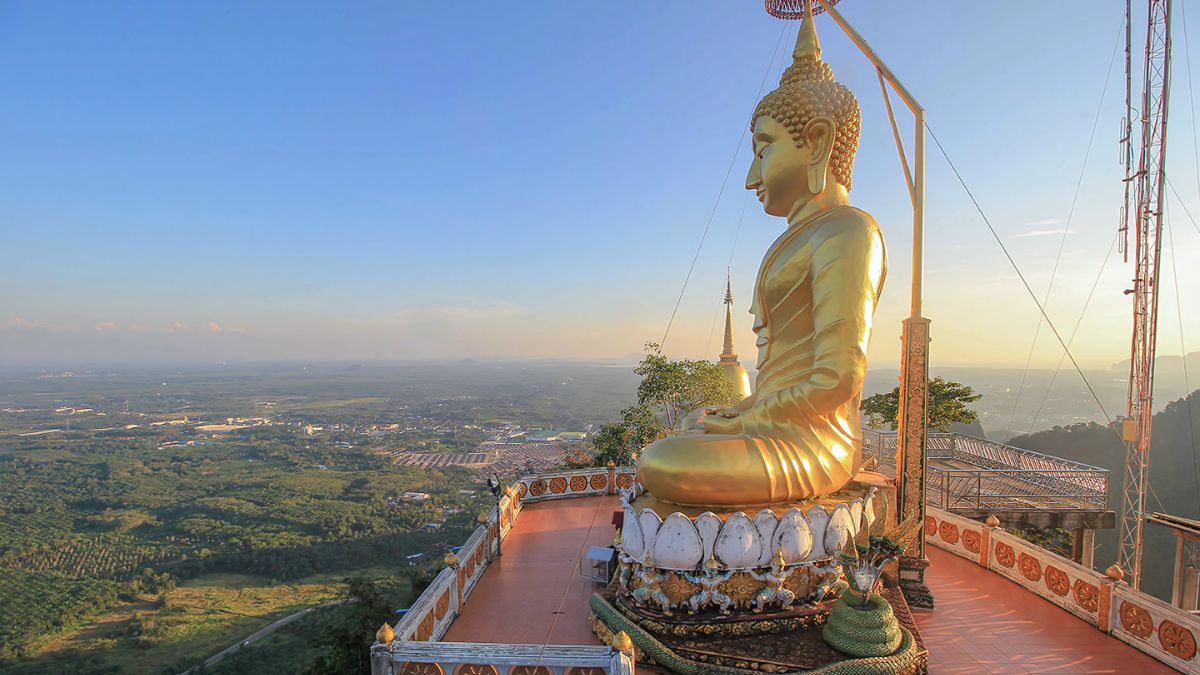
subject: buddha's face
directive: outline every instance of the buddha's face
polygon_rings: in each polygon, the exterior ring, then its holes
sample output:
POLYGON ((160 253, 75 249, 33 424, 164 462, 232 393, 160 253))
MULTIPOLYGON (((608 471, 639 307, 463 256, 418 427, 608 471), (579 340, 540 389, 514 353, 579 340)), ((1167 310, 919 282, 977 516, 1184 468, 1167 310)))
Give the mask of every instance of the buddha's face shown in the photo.
POLYGON ((815 164, 822 175, 827 171, 833 136, 833 123, 825 118, 812 119, 806 126, 798 144, 785 126, 773 118, 763 115, 756 119, 753 126, 752 145, 755 154, 746 179, 746 189, 755 191, 767 214, 783 218, 815 197, 809 186, 809 167, 815 164))

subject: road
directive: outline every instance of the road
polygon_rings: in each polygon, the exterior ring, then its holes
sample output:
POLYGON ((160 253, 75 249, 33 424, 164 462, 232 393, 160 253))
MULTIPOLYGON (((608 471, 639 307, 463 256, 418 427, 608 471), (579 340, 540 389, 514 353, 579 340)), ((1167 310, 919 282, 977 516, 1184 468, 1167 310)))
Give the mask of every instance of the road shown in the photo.
MULTIPOLYGON (((277 620, 207 659, 203 664, 205 668, 210 668, 226 657, 248 646, 269 635, 278 629, 307 615, 318 609, 339 605, 347 601, 343 599, 329 602, 306 608, 277 620)), ((190 675, 191 671, 186 671, 181 675, 190 675)))

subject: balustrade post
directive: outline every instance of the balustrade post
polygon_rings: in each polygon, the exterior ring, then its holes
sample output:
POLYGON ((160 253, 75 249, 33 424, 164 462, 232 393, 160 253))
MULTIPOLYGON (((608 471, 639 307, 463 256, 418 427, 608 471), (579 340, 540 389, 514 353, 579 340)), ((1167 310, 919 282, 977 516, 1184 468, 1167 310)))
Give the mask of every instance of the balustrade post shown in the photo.
POLYGON ((370 659, 371 675, 391 675, 393 671, 392 664, 393 658, 389 646, 377 644, 372 647, 370 659))
POLYGON ((984 522, 984 526, 981 533, 981 547, 979 553, 978 565, 990 569, 991 555, 991 546, 992 532, 999 528, 1000 521, 994 514, 990 514, 984 522))
POLYGON ((607 465, 608 475, 607 489, 606 494, 611 496, 616 494, 616 470, 614 461, 610 461, 607 465))
POLYGON ((451 581, 455 588, 455 592, 457 612, 461 614, 463 603, 463 577, 461 568, 458 557, 452 551, 444 557, 444 562, 453 574, 451 581))
POLYGON ((1100 583, 1100 594, 1097 611, 1098 629, 1107 634, 1111 634, 1113 626, 1114 609, 1113 596, 1113 589, 1124 578, 1124 573, 1118 565, 1114 564, 1107 569, 1105 574, 1108 578, 1100 583))

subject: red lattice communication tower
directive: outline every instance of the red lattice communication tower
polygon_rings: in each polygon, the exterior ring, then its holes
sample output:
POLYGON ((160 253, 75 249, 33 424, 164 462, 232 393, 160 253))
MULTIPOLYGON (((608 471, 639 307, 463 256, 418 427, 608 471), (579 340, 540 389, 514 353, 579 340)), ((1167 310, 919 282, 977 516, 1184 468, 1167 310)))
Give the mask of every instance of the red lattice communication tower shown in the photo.
POLYGON ((1140 105, 1140 138, 1134 171, 1134 149, 1132 141, 1132 0, 1128 0, 1126 11, 1126 96, 1127 112, 1124 124, 1125 203, 1122 214, 1121 242, 1126 261, 1133 255, 1135 275, 1132 288, 1125 293, 1133 296, 1133 323, 1127 416, 1122 427, 1126 456, 1120 529, 1120 549, 1118 563, 1128 575, 1127 580, 1135 590, 1140 585, 1151 430, 1163 205, 1171 56, 1171 0, 1148 0, 1143 88, 1140 105), (1131 212, 1129 199, 1131 183, 1135 189, 1135 201, 1131 212), (1133 248, 1128 247, 1131 228, 1134 236, 1133 248))

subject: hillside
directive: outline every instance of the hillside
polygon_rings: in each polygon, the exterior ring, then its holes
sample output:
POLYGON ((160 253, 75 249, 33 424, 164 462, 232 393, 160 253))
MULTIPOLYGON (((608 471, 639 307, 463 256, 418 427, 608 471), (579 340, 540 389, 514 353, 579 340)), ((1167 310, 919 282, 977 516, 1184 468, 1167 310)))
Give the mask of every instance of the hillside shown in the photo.
MULTIPOLYGON (((1148 511, 1164 511, 1190 518, 1200 518, 1200 459, 1193 433, 1200 438, 1200 389, 1183 399, 1175 400, 1154 416, 1151 447, 1149 480, 1151 488, 1147 504, 1148 511)), ((1088 423, 1060 427, 1013 438, 1010 443, 1019 447, 1095 465, 1110 470, 1109 505, 1119 513, 1124 472, 1124 446, 1113 429, 1100 424, 1088 423)), ((1144 555, 1143 589, 1160 597, 1169 598, 1174 550, 1174 537, 1163 528, 1147 525, 1144 555)), ((1097 533, 1096 566, 1103 569, 1116 560, 1117 531, 1097 533)))

